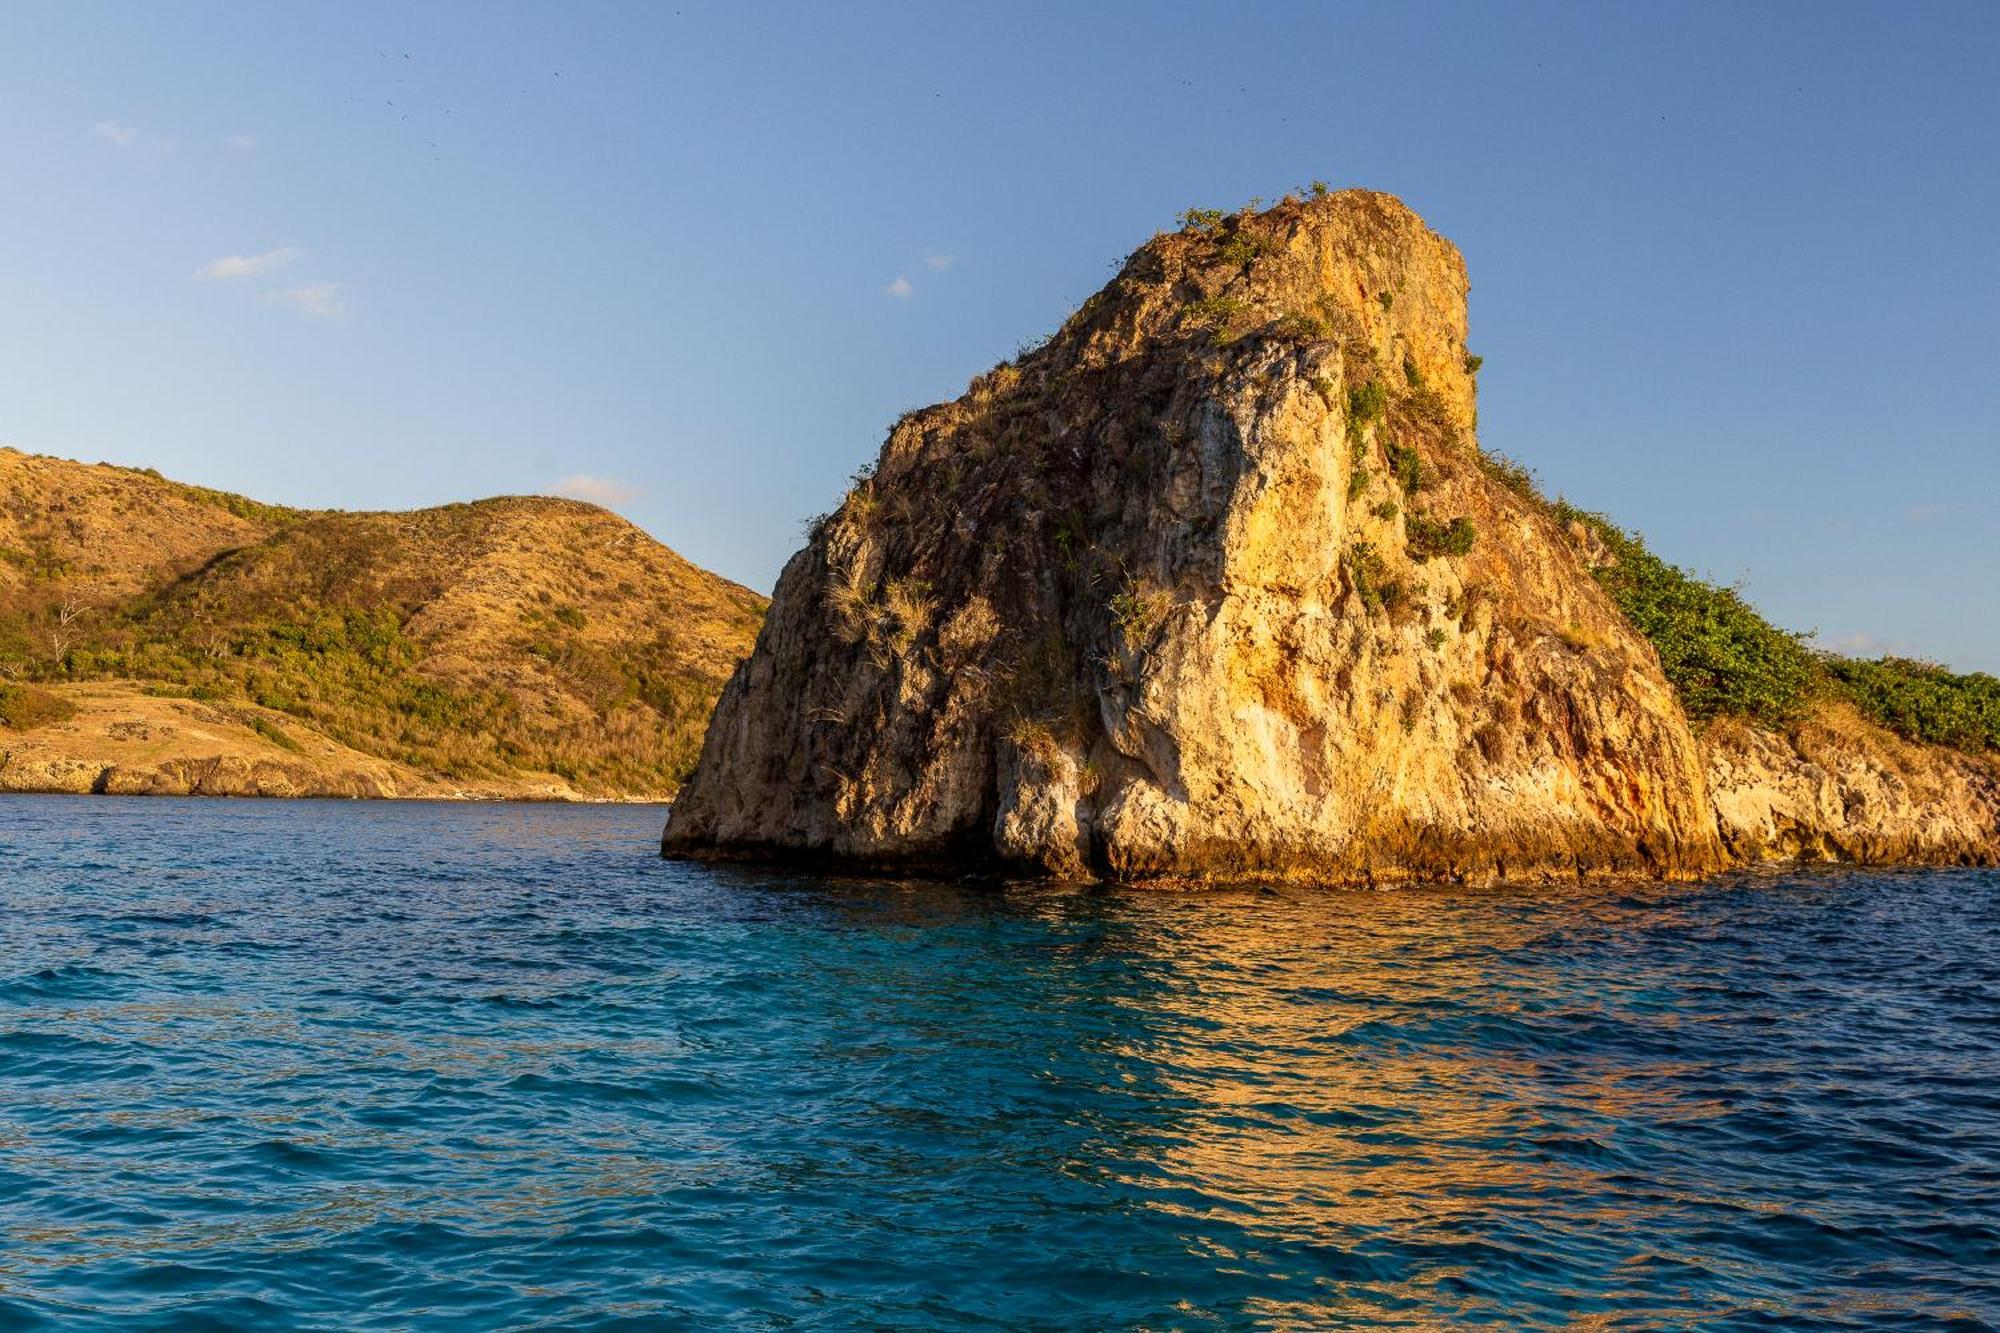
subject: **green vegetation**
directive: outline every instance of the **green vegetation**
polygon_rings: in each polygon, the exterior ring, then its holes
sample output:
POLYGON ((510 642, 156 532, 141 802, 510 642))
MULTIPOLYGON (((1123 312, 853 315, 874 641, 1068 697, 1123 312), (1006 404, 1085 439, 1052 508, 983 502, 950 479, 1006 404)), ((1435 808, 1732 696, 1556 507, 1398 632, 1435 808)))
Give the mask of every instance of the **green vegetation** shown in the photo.
POLYGON ((0 725, 14 730, 23 731, 47 724, 66 720, 75 714, 75 707, 67 700, 47 690, 24 684, 0 682, 0 725))
POLYGON ((1412 359, 1405 357, 1402 363, 1402 369, 1406 382, 1411 389, 1419 389, 1423 387, 1424 381, 1419 369, 1412 359))
POLYGON ((1113 620, 1127 644, 1135 647, 1145 645, 1172 609, 1172 596, 1164 589, 1142 580, 1132 580, 1111 599, 1108 608, 1113 620))
POLYGON ((1210 236, 1218 234, 1222 229, 1226 216, 1223 210, 1190 207, 1182 212, 1177 219, 1182 226, 1210 236))
POLYGON ((1244 266, 1263 256, 1277 252, 1281 247, 1276 238, 1262 231, 1246 227, 1240 220, 1220 245, 1219 254, 1225 262, 1235 265, 1244 266))
POLYGON ((0 456, 0 466, 25 501, 0 509, 0 547, 23 552, 22 567, 46 566, 37 549, 69 558, 75 530, 44 515, 88 516, 115 539, 95 539, 75 571, 0 585, 0 668, 12 676, 0 701, 0 722, 16 728, 57 719, 70 705, 39 685, 66 680, 128 680, 147 693, 199 700, 278 746, 300 752, 313 734, 442 780, 507 782, 552 772, 592 795, 662 793, 691 772, 711 705, 736 656, 750 646, 762 600, 691 568, 616 518, 551 501, 501 500, 402 514, 303 513, 164 481, 144 472, 0 456), (189 499, 255 523, 251 533, 227 516, 205 527, 189 499), (164 550, 159 533, 182 543, 164 550))
POLYGON ((1479 466, 1484 473, 1503 487, 1547 512, 1552 512, 1553 508, 1543 494, 1538 479, 1532 470, 1503 454, 1481 451, 1478 457, 1479 466))
POLYGON ((1446 523, 1441 523, 1425 515, 1412 513, 1407 520, 1407 537, 1411 556, 1420 562, 1437 557, 1463 557, 1470 552, 1476 541, 1476 529, 1469 519, 1457 516, 1446 523))
POLYGON ((1403 601, 1404 590, 1400 582, 1390 578, 1386 562, 1369 541, 1357 541, 1342 553, 1342 565, 1350 584, 1366 608, 1371 612, 1395 608, 1403 601))
POLYGON ((1593 571, 1631 624, 1654 644, 1668 679, 1676 686, 1689 717, 1704 719, 1726 714, 1743 716, 1776 727, 1802 716, 1822 675, 1816 655, 1804 644, 1802 636, 1774 628, 1744 601, 1736 589, 1711 585, 1658 558, 1640 540, 1602 517, 1559 503, 1553 513, 1565 524, 1579 521, 1594 531, 1612 556, 1612 563, 1593 571))
POLYGON ((1392 309, 1394 302, 1394 295, 1391 291, 1385 289, 1377 295, 1379 303, 1384 312, 1392 309))
POLYGON ((1350 386, 1347 392, 1348 428, 1350 435, 1357 434, 1361 428, 1383 419, 1386 414, 1388 403, 1388 391, 1379 381, 1371 380, 1361 384, 1350 386))
POLYGON ((1464 368, 1467 374, 1477 375, 1483 365, 1484 357, 1467 352, 1464 358, 1464 368))
POLYGON ((1957 675, 1934 663, 1891 657, 1872 661, 1831 657, 1824 663, 1829 674, 1861 712, 1906 738, 1926 743, 1947 745, 1971 751, 2000 750, 2000 680, 1985 673, 1957 675))
POLYGON ((242 716, 252 730, 284 749, 295 752, 301 752, 303 747, 284 729, 260 714, 254 713, 246 713, 242 716))
POLYGON ((1773 626, 1742 598, 1739 589, 1709 583, 1655 556, 1640 536, 1562 500, 1548 501, 1530 469, 1500 454, 1481 454, 1479 462, 1487 476, 1536 507, 1560 526, 1580 525, 1602 542, 1609 560, 1592 571, 1630 623, 1652 643, 1689 716, 1698 720, 1733 714, 1779 729, 1803 717, 1819 699, 1845 701, 1870 720, 1908 740, 1975 751, 2000 750, 2000 679, 1984 673, 1956 674, 1934 663, 1899 658, 1853 659, 1813 649, 1802 635, 1773 626))
POLYGON ((1225 345, 1231 340, 1230 327, 1246 308, 1244 302, 1237 298, 1217 295, 1190 301, 1184 308, 1184 317, 1200 326, 1211 327, 1217 345, 1225 345))
POLYGON ((1423 488, 1425 481, 1424 468, 1418 451, 1413 447, 1393 441, 1385 445, 1385 454, 1389 462, 1392 474, 1407 494, 1413 495, 1423 488))

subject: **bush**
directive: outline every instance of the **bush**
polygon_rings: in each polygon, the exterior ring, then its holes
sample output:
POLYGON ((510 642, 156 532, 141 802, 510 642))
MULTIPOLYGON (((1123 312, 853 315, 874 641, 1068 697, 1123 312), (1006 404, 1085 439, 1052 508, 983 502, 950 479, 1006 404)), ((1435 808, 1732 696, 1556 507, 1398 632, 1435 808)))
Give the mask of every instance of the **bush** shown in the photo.
POLYGON ((1504 455, 1482 451, 1478 456, 1479 465, 1487 476, 1518 496, 1540 506, 1549 506, 1534 471, 1504 455))
POLYGON ((2000 679, 1984 673, 1957 675, 1934 663, 1898 658, 1867 660, 1828 657, 1825 667, 1839 689, 1863 714, 1905 738, 1925 743, 1949 745, 1970 751, 2000 749, 2000 679))
POLYGON ((1422 461, 1415 448, 1392 442, 1384 447, 1393 474, 1406 493, 1413 494, 1420 490, 1424 483, 1422 461))
POLYGON ((1802 716, 1823 677, 1816 657, 1798 635, 1775 628, 1744 601, 1736 589, 1711 585, 1656 557, 1636 534, 1627 533, 1601 516, 1558 504, 1555 515, 1563 522, 1581 521, 1595 530, 1615 559, 1613 564, 1593 571, 1630 623, 1653 643, 1667 678, 1677 688, 1688 716, 1701 720, 1725 714, 1745 716, 1770 726, 1781 726, 1802 716))
POLYGON ((1247 229, 1240 223, 1222 243, 1219 250, 1220 257, 1230 265, 1246 266, 1258 258, 1277 252, 1282 247, 1274 237, 1247 229))
POLYGON ((1184 309, 1185 318, 1199 325, 1213 328, 1216 342, 1221 343, 1228 341, 1229 327, 1247 308, 1241 299, 1224 296, 1211 296, 1190 301, 1184 309))
POLYGON ((1342 564, 1351 585, 1367 610, 1372 612, 1396 607, 1402 601, 1404 590, 1400 582, 1389 578, 1387 563, 1368 541, 1358 541, 1343 553, 1342 564))
POLYGON ((1470 552, 1476 542, 1476 529, 1469 519, 1461 516, 1442 524, 1424 515, 1411 514, 1407 524, 1407 537, 1411 557, 1421 562, 1439 556, 1462 557, 1470 552))
POLYGON ((1369 424, 1382 419, 1386 414, 1388 402, 1388 393, 1379 381, 1371 380, 1363 384, 1350 386, 1347 393, 1347 402, 1350 433, 1355 432, 1369 424))
MULTIPOLYGON (((2000 749, 2000 679, 1984 673, 1958 675, 1934 663, 1897 658, 1862 661, 1813 651, 1799 634, 1773 627, 1735 589, 1712 585, 1656 557, 1637 534, 1625 532, 1603 516, 1545 499, 1532 472, 1503 455, 1483 454, 1478 461, 1488 476, 1535 505, 1561 527, 1581 522, 1605 544, 1612 561, 1591 571, 1631 624, 1652 643, 1690 718, 1736 715, 1777 728, 1803 717, 1817 698, 1845 698, 1870 720, 1908 740, 1978 751, 2000 749)), ((1419 544, 1418 520, 1412 517, 1412 550, 1419 544)))
POLYGON ((1180 213, 1177 220, 1185 227, 1212 236, 1221 230, 1225 217, 1224 211, 1217 209, 1191 208, 1180 213))
POLYGON ((50 691, 23 684, 0 683, 0 724, 17 731, 24 731, 47 724, 66 720, 75 714, 75 706, 68 700, 50 691))

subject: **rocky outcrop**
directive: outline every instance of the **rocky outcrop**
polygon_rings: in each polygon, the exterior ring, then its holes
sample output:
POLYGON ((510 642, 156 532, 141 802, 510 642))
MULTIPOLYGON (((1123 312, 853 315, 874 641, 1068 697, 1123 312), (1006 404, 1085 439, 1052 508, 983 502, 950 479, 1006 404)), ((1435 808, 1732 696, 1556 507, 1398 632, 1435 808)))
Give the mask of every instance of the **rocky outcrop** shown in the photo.
POLYGON ((1783 735, 1729 719, 1712 724, 1702 738, 1719 830, 1732 857, 1745 862, 1802 860, 1870 864, 2000 865, 2000 762, 1942 747, 1911 744, 1866 721, 1847 706, 1829 705, 1783 735))
POLYGON ((755 650, 722 692, 695 772, 675 803, 663 844, 671 856, 817 858, 894 869, 991 863, 1060 876, 1172 881, 1249 876, 1297 881, 1500 880, 1626 872, 1691 876, 1725 863, 1702 752, 1649 645, 1623 619, 1548 513, 1502 484, 1478 453, 1461 256, 1393 197, 1350 191, 1229 219, 1207 218, 1149 243, 1044 347, 977 379, 961 399, 900 420, 874 466, 785 568, 755 650))

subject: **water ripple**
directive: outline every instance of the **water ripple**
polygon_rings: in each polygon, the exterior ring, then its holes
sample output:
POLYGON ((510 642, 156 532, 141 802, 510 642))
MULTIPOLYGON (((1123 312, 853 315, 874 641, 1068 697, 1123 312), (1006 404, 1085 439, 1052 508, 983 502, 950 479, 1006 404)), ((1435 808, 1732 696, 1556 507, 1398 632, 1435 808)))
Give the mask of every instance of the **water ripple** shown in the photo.
POLYGON ((1172 895, 830 879, 660 863, 657 810, 0 797, 0 1328, 641 1328, 2000 1327, 2000 877, 1988 872, 1746 875, 1688 889, 1314 894, 1263 889, 1172 895))

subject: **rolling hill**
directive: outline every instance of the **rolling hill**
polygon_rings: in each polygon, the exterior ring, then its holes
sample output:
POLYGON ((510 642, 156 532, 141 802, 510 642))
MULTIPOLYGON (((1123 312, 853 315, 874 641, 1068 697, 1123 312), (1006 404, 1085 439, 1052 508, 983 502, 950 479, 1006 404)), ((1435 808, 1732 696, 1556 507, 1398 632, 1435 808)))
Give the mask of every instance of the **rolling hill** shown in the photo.
POLYGON ((580 501, 514 496, 394 514, 295 510, 167 480, 150 471, 0 452, 0 789, 644 799, 669 796, 693 764, 715 695, 756 634, 766 603, 760 595, 695 566, 616 515, 580 501))

